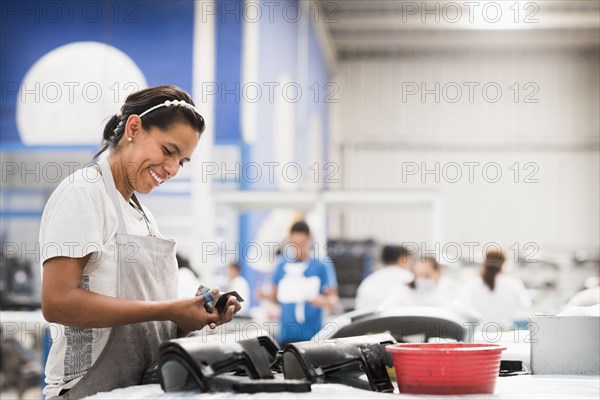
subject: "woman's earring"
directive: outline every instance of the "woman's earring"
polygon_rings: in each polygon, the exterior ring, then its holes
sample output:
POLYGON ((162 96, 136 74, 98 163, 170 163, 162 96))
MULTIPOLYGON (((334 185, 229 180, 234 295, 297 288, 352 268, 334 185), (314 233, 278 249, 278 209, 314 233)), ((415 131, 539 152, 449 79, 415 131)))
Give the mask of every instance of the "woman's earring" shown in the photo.
POLYGON ((128 141, 131 142, 132 140, 132 138, 130 137, 128 137, 128 141))

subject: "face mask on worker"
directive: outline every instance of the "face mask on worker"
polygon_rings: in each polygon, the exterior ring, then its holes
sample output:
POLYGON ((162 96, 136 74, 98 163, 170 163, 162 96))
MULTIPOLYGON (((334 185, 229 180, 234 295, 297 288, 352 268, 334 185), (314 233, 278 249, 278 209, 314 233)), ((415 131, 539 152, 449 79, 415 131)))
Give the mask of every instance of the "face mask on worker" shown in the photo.
POLYGON ((430 291, 434 289, 436 285, 436 283, 435 279, 427 277, 420 277, 416 279, 415 284, 416 290, 420 292, 426 292, 430 291))

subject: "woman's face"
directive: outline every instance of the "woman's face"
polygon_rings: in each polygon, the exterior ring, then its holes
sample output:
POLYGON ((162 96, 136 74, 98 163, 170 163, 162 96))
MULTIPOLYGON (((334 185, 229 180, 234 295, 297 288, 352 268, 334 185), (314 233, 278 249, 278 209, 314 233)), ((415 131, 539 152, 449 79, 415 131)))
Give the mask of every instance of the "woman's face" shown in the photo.
POLYGON ((126 178, 126 185, 129 191, 147 194, 170 179, 176 176, 182 166, 191 160, 191 156, 199 141, 199 133, 187 123, 175 123, 164 131, 156 127, 146 130, 139 124, 133 124, 132 129, 126 129, 126 134, 122 141, 124 151, 121 160, 126 178), (130 142, 127 137, 132 138, 130 142))

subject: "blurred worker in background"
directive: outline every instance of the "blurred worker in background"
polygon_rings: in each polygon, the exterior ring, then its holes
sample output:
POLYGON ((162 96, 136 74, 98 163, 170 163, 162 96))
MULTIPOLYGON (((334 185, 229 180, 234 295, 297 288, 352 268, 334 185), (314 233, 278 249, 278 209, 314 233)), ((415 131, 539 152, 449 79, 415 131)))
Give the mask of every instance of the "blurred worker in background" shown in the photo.
MULTIPOLYGON (((250 301, 250 289, 249 285, 247 281, 241 274, 241 268, 239 264, 235 262, 231 262, 233 263, 228 264, 226 272, 229 281, 227 291, 235 291, 246 301, 250 301)), ((241 309, 238 313, 238 315, 247 315, 249 311, 247 307, 241 309)))
POLYGON ((178 298, 187 298, 194 295, 200 285, 199 277, 195 270, 191 267, 189 259, 188 259, 177 252, 176 257, 178 268, 178 298))
POLYGON ((312 241, 309 227, 304 221, 294 223, 290 230, 289 242, 283 247, 282 258, 277 265, 272 279, 273 289, 270 293, 271 299, 281 304, 281 312, 278 339, 280 343, 309 340, 323 327, 323 310, 330 310, 338 305, 337 280, 332 263, 328 260, 319 260, 312 254, 310 249, 312 241))
POLYGON ((408 305, 417 306, 431 306, 440 307, 450 305, 453 299, 452 283, 445 276, 440 265, 434 257, 418 257, 413 266, 414 280, 408 285, 411 290, 407 300, 408 305))
POLYGON ((402 246, 396 246, 388 245, 383 247, 382 252, 381 259, 383 267, 375 271, 365 278, 358 287, 355 305, 355 310, 372 309, 381 306, 383 301, 387 299, 393 293, 396 300, 394 303, 402 303, 407 298, 409 289, 406 285, 414 280, 414 276, 410 269, 412 264, 412 255, 410 251, 402 246))
POLYGON ((568 302, 565 307, 587 307, 596 305, 600 304, 600 286, 585 289, 575 294, 568 302))
POLYGON ((586 307, 595 306, 600 304, 600 261, 598 261, 598 265, 597 272, 596 276, 588 277, 584 283, 584 289, 572 296, 564 308, 581 307, 586 307))
POLYGON ((516 278, 507 275, 502 272, 502 268, 505 261, 505 256, 501 249, 489 249, 486 254, 482 266, 481 277, 469 285, 466 291, 467 301, 470 306, 481 314, 479 327, 483 328, 488 324, 497 324, 503 329, 509 329, 520 315, 531 306, 531 299, 522 281, 516 278))

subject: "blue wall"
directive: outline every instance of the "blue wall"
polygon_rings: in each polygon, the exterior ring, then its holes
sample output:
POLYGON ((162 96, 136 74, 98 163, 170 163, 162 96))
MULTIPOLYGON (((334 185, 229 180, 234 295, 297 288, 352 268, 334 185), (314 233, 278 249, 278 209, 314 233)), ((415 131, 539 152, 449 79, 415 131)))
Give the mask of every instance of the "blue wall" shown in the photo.
POLYGON ((93 41, 109 44, 126 53, 142 71, 149 85, 174 84, 188 91, 192 90, 192 59, 194 16, 194 2, 185 1, 151 1, 151 7, 139 2, 107 2, 91 1, 62 2, 27 1, 3 3, 0 43, 0 69, 2 77, 2 93, 0 105, 0 139, 3 145, 22 143, 17 130, 15 116, 17 97, 15 93, 27 72, 37 60, 55 48, 74 42, 93 41))
MULTIPOLYGON (((276 82, 284 74, 293 82, 302 83, 302 95, 298 102, 293 103, 294 120, 288 122, 292 125, 294 152, 292 161, 300 164, 304 174, 309 172, 309 162, 308 122, 310 115, 319 115, 321 123, 323 156, 327 155, 327 138, 328 104, 323 101, 322 89, 320 99, 315 100, 310 87, 316 83, 323 87, 329 80, 330 74, 316 39, 313 25, 309 15, 304 15, 297 23, 285 17, 281 11, 290 3, 299 4, 294 0, 278 2, 273 15, 275 19, 262 18, 259 23, 259 70, 258 82, 261 87, 266 87, 265 82, 276 82), (308 72, 306 78, 307 82, 300 82, 299 59, 299 43, 304 40, 308 41, 308 72), (303 38, 299 36, 304 32, 308 35, 303 38)), ((242 158, 243 163, 255 162, 262 166, 264 162, 278 161, 275 145, 277 132, 275 124, 276 104, 263 92, 263 96, 258 103, 258 122, 256 140, 252 143, 243 145, 242 158)), ((258 231, 269 215, 268 211, 242 212, 240 219, 240 247, 256 239, 258 231)), ((256 183, 242 183, 242 190, 281 190, 277 183, 263 179, 256 183)), ((248 263, 242 262, 244 273, 252 287, 265 278, 264 273, 254 270, 248 263)), ((275 97, 282 97, 281 86, 275 88, 275 97)), ((300 183, 293 190, 302 190, 300 183)), ((294 6, 287 9, 293 10, 294 6)))
MULTIPOLYGON (((0 138, 3 150, 41 150, 34 146, 24 146, 17 130, 15 115, 17 100, 16 90, 29 70, 37 60, 56 48, 73 42, 94 41, 111 45, 123 52, 133 60, 143 73, 148 85, 175 84, 190 92, 192 88, 194 24, 194 1, 112 2, 85 1, 73 2, 72 10, 60 2, 12 2, 8 7, 4 5, 0 39, 0 69, 2 76, 2 97, 0 105, 0 138), (57 15, 52 5, 59 5, 62 15, 57 15)), ((287 19, 282 10, 294 10, 298 5, 297 0, 284 0, 275 3, 271 21, 267 11, 274 3, 259 2, 264 15, 258 22, 259 34, 257 83, 263 88, 263 96, 257 106, 257 132, 255 142, 244 143, 241 132, 241 80, 243 68, 243 1, 217 0, 215 79, 217 90, 215 97, 215 121, 207 121, 215 126, 215 145, 239 146, 242 164, 253 162, 262 163, 277 160, 275 115, 276 105, 266 94, 266 82, 276 82, 284 73, 291 82, 299 82, 299 44, 308 41, 308 69, 300 100, 292 105, 294 117, 289 123, 293 132, 293 160, 301 165, 304 173, 308 171, 308 150, 307 129, 310 116, 318 115, 322 124, 323 140, 323 155, 327 155, 327 131, 328 105, 323 101, 323 85, 328 82, 330 75, 316 40, 310 16, 306 14, 297 22, 287 19), (320 86, 321 98, 316 101, 310 88, 317 82, 320 86), (224 93, 225 89, 236 93, 224 93)), ((269 212, 240 212, 238 224, 240 248, 255 238, 269 212)), ((242 181, 238 184, 241 190, 278 190, 278 183, 265 180, 255 183, 242 181)), ((263 278, 263 274, 253 270, 241 259, 243 270, 251 285, 263 278)), ((275 97, 282 97, 280 86, 275 89, 275 97)), ((100 138, 102 121, 98 121, 98 138, 100 138)), ((115 113, 121 104, 115 104, 115 113)), ((300 184, 293 190, 301 190, 300 184)))

